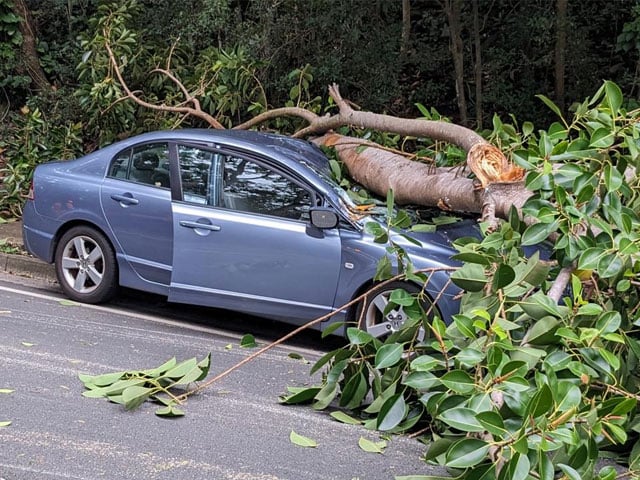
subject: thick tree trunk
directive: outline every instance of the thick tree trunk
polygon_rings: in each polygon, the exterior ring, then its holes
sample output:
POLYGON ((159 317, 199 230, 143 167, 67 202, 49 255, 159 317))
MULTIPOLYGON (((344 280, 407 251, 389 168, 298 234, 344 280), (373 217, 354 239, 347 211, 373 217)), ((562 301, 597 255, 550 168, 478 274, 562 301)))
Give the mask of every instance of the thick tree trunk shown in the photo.
POLYGON ((24 0, 14 0, 13 5, 13 10, 16 15, 20 17, 20 30, 23 37, 21 61, 21 68, 31 79, 36 90, 47 90, 51 88, 51 85, 47 79, 45 73, 40 64, 37 49, 37 42, 33 19, 29 10, 24 0))
POLYGON ((565 56, 567 36, 567 14, 568 0, 557 0, 556 5, 556 33, 555 56, 555 95, 556 103, 564 113, 565 107, 565 56))
POLYGON ((348 170, 351 177, 371 191, 383 197, 393 188, 395 201, 399 204, 414 204, 438 207, 444 210, 473 213, 481 213, 485 204, 490 203, 495 206, 496 217, 506 218, 512 205, 519 210, 532 193, 525 189, 523 182, 502 182, 492 183, 484 189, 478 189, 472 179, 468 177, 469 171, 462 167, 437 169, 427 164, 409 160, 397 154, 381 149, 375 144, 358 139, 330 133, 313 140, 317 144, 334 147, 348 170), (362 145, 369 145, 371 148, 362 149, 362 145))
POLYGON ((460 123, 464 125, 468 125, 468 112, 465 93, 464 82, 464 51, 462 38, 461 15, 461 4, 460 0, 445 0, 444 7, 448 22, 450 38, 450 47, 454 65, 455 77, 456 94, 460 117, 460 123))
POLYGON ((483 127, 483 104, 482 65, 481 44, 479 11, 478 4, 478 0, 473 0, 473 16, 475 56, 474 74, 475 78, 475 105, 476 127, 480 131, 483 127))
POLYGON ((411 9, 410 0, 402 0, 402 26, 401 49, 401 55, 407 55, 410 46, 411 26, 411 9))

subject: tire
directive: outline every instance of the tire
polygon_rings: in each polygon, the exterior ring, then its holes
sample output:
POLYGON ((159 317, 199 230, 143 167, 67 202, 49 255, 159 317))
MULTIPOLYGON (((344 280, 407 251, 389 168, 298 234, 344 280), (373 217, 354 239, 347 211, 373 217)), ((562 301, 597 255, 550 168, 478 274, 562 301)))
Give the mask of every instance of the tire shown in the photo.
POLYGON ((55 268, 58 281, 65 294, 73 300, 84 303, 96 304, 108 301, 116 294, 118 288, 117 277, 118 268, 113 248, 104 235, 92 227, 84 226, 78 226, 72 228, 62 236, 56 247, 55 260, 55 268))
MULTIPOLYGON (((355 313, 355 320, 358 324, 359 328, 369 333, 373 336, 380 339, 384 339, 400 330, 407 320, 407 317, 402 306, 388 312, 385 318, 383 313, 388 303, 389 298, 392 292, 397 289, 404 289, 410 294, 416 294, 420 292, 420 288, 413 284, 399 281, 389 283, 379 286, 375 286, 369 290, 367 298, 358 304, 355 313)), ((417 340, 422 341, 425 336, 424 328, 420 327, 417 340)), ((428 299, 423 306, 427 310, 431 303, 428 299)))

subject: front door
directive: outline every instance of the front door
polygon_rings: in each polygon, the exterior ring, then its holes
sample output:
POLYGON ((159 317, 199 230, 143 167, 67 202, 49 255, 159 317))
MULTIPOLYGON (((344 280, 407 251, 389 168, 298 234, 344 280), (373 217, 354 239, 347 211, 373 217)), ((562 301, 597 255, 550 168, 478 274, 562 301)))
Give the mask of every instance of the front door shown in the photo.
POLYGON ((179 146, 183 201, 173 203, 173 225, 174 245, 170 300, 232 309, 269 317, 303 322, 331 311, 336 290, 340 264, 340 241, 338 229, 326 231, 321 236, 307 234, 309 209, 316 198, 310 189, 260 161, 196 148, 179 146))

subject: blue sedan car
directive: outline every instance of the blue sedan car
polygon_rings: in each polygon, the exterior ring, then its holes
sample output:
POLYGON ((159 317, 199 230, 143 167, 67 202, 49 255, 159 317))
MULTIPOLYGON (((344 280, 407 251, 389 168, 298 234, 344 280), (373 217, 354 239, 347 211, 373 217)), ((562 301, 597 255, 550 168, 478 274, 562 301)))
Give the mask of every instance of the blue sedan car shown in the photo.
MULTIPOLYGON (((55 265, 60 286, 68 297, 79 302, 98 303, 110 300, 120 286, 166 295, 168 301, 224 308, 299 324, 336 310, 336 315, 318 328, 325 328, 330 322, 361 319, 361 326, 379 338, 397 330, 405 319, 403 308, 386 309, 390 292, 401 285, 396 283, 374 290, 362 304, 343 311, 340 307, 373 286, 377 263, 385 253, 385 245, 375 244, 363 225, 375 217, 364 218, 330 174, 329 163, 322 151, 308 142, 277 135, 246 131, 191 130, 152 132, 121 141, 72 161, 46 163, 37 167, 23 215, 24 244, 31 254, 55 265)), ((452 266, 450 240, 473 230, 469 224, 461 222, 443 231, 415 234, 423 247, 406 244, 416 268, 452 266)), ((436 272, 430 280, 427 291, 435 299, 439 316, 447 319, 457 310, 456 287, 450 286, 446 272, 436 272)), ((407 289, 416 291, 416 285, 406 284, 407 289)))

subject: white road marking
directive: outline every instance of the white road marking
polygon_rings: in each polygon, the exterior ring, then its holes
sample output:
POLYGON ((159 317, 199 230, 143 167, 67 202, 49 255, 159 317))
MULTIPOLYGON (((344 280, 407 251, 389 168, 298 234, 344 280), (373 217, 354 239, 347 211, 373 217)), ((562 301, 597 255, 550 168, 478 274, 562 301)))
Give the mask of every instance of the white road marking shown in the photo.
MULTIPOLYGON (((211 327, 196 325, 186 322, 171 320, 154 315, 132 312, 119 308, 73 302, 73 305, 82 308, 98 311, 105 313, 110 313, 151 322, 162 325, 176 327, 188 330, 220 336, 238 342, 242 339, 242 335, 211 327)), ((58 303, 67 299, 49 295, 17 289, 0 285, 0 291, 2 291, 58 303)), ((325 353, 317 350, 283 344, 277 347, 286 351, 310 356, 314 358, 318 358, 325 353)), ((266 344, 270 342, 260 338, 255 338, 258 343, 266 344)))

